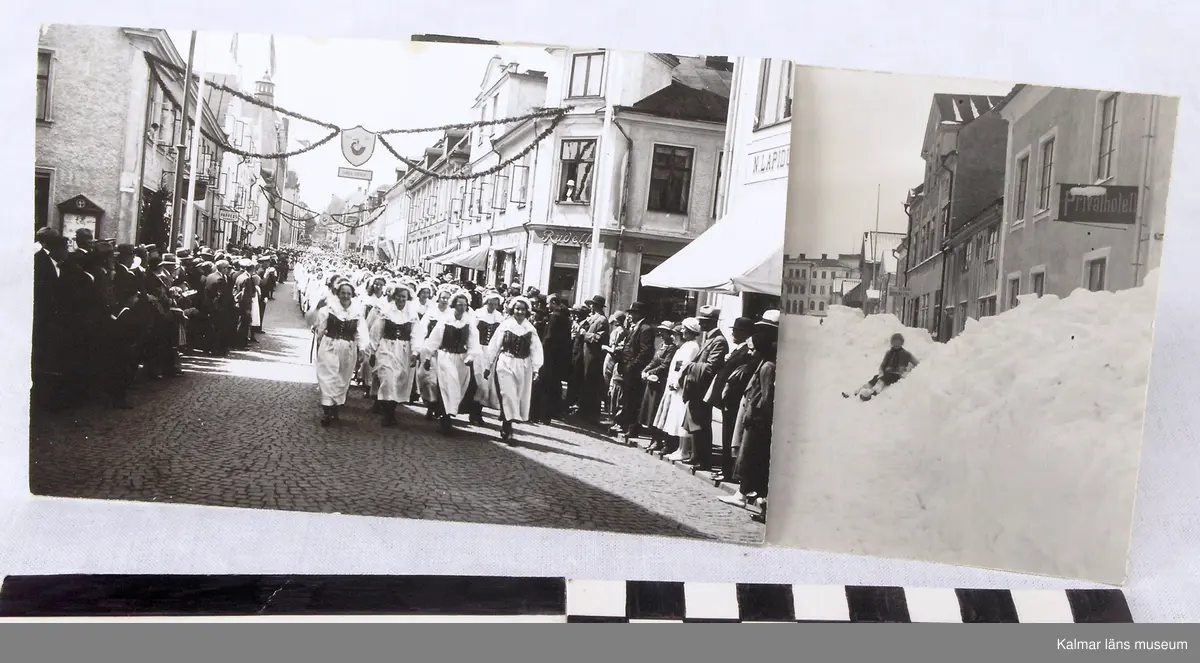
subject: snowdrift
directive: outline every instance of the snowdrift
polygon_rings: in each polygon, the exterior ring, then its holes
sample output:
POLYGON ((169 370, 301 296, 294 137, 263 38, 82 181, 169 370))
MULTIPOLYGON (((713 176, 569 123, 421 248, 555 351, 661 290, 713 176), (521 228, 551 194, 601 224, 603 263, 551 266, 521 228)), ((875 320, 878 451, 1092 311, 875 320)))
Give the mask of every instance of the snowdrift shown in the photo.
POLYGON ((835 307, 822 325, 813 317, 786 316, 783 323, 772 483, 773 516, 767 540, 780 544, 863 554, 913 558, 1118 582, 1124 579, 1148 379, 1158 276, 1153 272, 1142 287, 1114 293, 1079 290, 1066 298, 1025 296, 1016 309, 968 324, 964 332, 947 344, 936 344, 924 330, 908 329, 892 315, 864 316, 859 311, 835 307), (873 376, 894 332, 905 334, 906 346, 922 363, 912 374, 868 403, 841 397, 873 376))

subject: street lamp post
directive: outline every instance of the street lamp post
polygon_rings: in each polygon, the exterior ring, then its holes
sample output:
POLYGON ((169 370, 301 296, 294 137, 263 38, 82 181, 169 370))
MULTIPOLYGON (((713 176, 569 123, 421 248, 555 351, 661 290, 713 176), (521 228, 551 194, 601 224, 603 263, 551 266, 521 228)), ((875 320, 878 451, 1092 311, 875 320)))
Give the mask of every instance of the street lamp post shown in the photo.
MULTIPOLYGON (((176 235, 180 226, 181 214, 184 209, 184 201, 190 200, 191 196, 183 196, 184 162, 187 148, 186 141, 186 134, 188 118, 188 108, 192 101, 191 82, 197 35, 196 31, 191 31, 188 54, 183 81, 184 93, 183 106, 181 110, 182 121, 180 122, 175 143, 176 156, 171 225, 170 235, 167 240, 167 248, 176 249, 176 235)), ((191 186, 194 186, 195 175, 193 172, 191 186)), ((194 130, 199 131, 198 125, 194 130)))

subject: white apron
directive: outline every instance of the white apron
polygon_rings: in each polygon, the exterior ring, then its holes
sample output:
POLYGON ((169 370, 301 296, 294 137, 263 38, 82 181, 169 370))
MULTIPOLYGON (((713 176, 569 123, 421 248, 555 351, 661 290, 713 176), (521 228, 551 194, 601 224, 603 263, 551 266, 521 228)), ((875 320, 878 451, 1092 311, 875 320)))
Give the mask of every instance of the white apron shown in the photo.
POLYGON ((348 310, 342 307, 339 301, 333 300, 320 309, 317 315, 318 321, 318 339, 315 361, 318 385, 321 395, 322 406, 344 405, 347 397, 357 360, 359 351, 365 349, 369 340, 362 317, 362 309, 353 303, 348 310), (331 315, 343 320, 356 320, 359 328, 354 341, 326 337, 324 333, 326 322, 331 315))
POLYGON ((534 379, 544 360, 542 344, 535 328, 527 319, 518 324, 514 318, 507 318, 502 322, 489 343, 487 354, 493 367, 490 381, 496 390, 503 419, 507 421, 528 421, 532 396, 534 379), (521 337, 528 335, 530 339, 529 357, 519 358, 504 350, 505 338, 510 335, 521 337))
MULTIPOLYGON (((492 379, 484 379, 483 373, 489 368, 490 361, 473 363, 472 371, 476 386, 475 401, 484 407, 492 409, 499 409, 500 405, 499 398, 492 379)), ((492 323, 501 324, 506 318, 499 308, 490 314, 485 307, 474 311, 474 318, 477 324, 492 323)), ((489 355, 493 361, 495 355, 489 355)))
POLYGON ((413 341, 395 340, 383 338, 384 329, 388 321, 398 325, 411 324, 414 339, 420 322, 410 304, 403 309, 397 309, 394 303, 389 302, 378 310, 371 325, 371 336, 374 346, 375 365, 374 370, 374 379, 377 386, 377 398, 382 401, 405 403, 410 398, 417 370, 412 364, 417 348, 413 341))
POLYGON ((433 357, 432 368, 436 373, 437 385, 445 415, 457 415, 469 385, 471 370, 469 362, 482 361, 482 354, 472 316, 465 314, 461 320, 455 320, 453 312, 448 312, 437 324, 425 342, 425 351, 433 357), (449 352, 442 348, 445 332, 448 327, 465 330, 465 352, 458 353, 449 352))
POLYGON ((438 376, 436 368, 432 361, 434 354, 426 349, 426 342, 432 329, 445 313, 438 310, 436 304, 430 306, 419 322, 416 337, 421 339, 416 376, 416 382, 419 394, 423 402, 428 405, 437 402, 440 397, 438 386, 438 376), (430 369, 425 370, 425 363, 428 359, 431 364, 430 369))

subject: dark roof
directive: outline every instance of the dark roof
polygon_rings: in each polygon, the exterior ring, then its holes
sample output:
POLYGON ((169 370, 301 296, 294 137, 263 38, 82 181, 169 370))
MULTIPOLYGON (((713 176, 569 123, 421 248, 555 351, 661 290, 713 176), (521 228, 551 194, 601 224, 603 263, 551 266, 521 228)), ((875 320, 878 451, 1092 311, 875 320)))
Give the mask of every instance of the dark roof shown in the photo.
POLYGON ((628 110, 667 118, 722 123, 728 118, 729 99, 711 91, 692 88, 678 81, 673 81, 670 85, 657 91, 628 107, 623 107, 628 110))
POLYGON ((500 42, 496 41, 470 37, 462 37, 433 34, 424 34, 422 35, 413 35, 410 40, 414 42, 437 43, 447 43, 464 44, 501 46, 500 42))
POLYGON ((718 58, 694 57, 678 57, 679 64, 672 70, 672 79, 682 84, 695 89, 706 90, 727 98, 731 95, 732 69, 722 62, 720 67, 714 67, 718 58))
POLYGON ((1013 88, 999 103, 995 105, 994 110, 998 111, 1009 104, 1014 97, 1027 86, 1024 84, 1016 84, 1013 88))
POLYGON ((990 111, 1004 99, 1004 97, 979 95, 965 95, 938 93, 934 95, 934 102, 938 109, 943 122, 952 122, 962 124, 968 124, 980 116, 990 111))

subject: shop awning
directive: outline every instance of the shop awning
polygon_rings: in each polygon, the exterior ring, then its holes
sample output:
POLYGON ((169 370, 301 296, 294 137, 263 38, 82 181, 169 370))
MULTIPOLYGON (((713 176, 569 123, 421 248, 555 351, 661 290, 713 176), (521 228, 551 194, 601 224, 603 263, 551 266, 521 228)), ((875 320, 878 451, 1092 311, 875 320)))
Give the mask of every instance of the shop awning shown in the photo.
POLYGON ((457 247, 450 251, 433 257, 429 259, 430 262, 443 265, 454 265, 452 261, 462 255, 464 255, 471 250, 470 247, 464 248, 457 248, 457 247))
POLYGON ((782 248, 784 237, 784 217, 777 211, 757 211, 747 208, 729 213, 697 238, 642 278, 641 285, 649 287, 732 293, 742 290, 780 295, 782 275, 782 248), (738 286, 736 279, 744 279, 745 285, 738 286))
POLYGON ((450 246, 437 251, 432 252, 421 257, 420 260, 432 262, 441 257, 446 256, 459 250, 458 246, 450 246))
POLYGON ((442 264, 458 266, 474 270, 480 270, 485 269, 490 248, 481 246, 470 248, 446 259, 442 264))
POLYGON ((747 292, 770 295, 777 297, 782 296, 781 277, 783 269, 783 251, 781 247, 764 263, 750 273, 743 276, 731 278, 735 292, 747 292))

